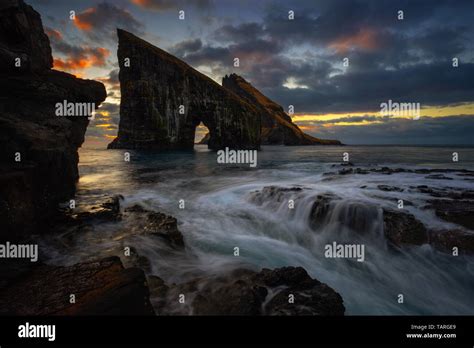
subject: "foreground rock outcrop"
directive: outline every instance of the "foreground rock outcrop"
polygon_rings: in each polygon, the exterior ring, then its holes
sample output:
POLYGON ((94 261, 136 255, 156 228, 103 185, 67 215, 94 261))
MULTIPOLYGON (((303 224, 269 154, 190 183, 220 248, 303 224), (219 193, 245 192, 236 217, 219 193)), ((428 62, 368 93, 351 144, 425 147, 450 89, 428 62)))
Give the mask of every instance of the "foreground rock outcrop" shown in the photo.
POLYGON ((195 127, 202 121, 210 131, 209 148, 216 149, 227 147, 235 149, 258 149, 260 145, 260 116, 257 110, 245 101, 175 57, 128 32, 118 29, 119 46, 118 51, 118 59, 120 66, 119 78, 121 87, 120 119, 118 137, 110 144, 109 148, 149 149, 158 150, 184 150, 194 148, 195 127))
POLYGON ((172 216, 159 212, 149 211, 138 205, 133 206, 125 209, 125 213, 132 213, 132 218, 134 222, 134 229, 141 231, 141 233, 154 235, 162 239, 170 246, 176 249, 183 249, 185 245, 182 233, 178 230, 177 219, 172 216))
POLYGON ((49 40, 44 32, 40 16, 31 6, 27 5, 21 0, 11 0, 0 3, 0 98, 0 220, 2 227, 0 231, 0 239, 15 239, 41 230, 41 225, 55 213, 58 203, 70 198, 75 193, 75 184, 78 178, 78 157, 77 150, 84 141, 84 135, 89 122, 88 117, 59 117, 55 115, 55 104, 64 101, 75 103, 95 103, 96 108, 107 96, 103 84, 95 81, 79 79, 72 75, 51 69, 53 60, 49 40))
POLYGON ((264 95, 243 78, 236 74, 232 74, 223 78, 222 85, 233 92, 256 108, 261 116, 262 122, 262 144, 269 145, 341 145, 340 141, 334 140, 319 139, 304 133, 292 120, 290 116, 286 114, 282 107, 264 95))
POLYGON ((384 209, 383 214, 384 233, 388 240, 389 240, 394 244, 398 246, 409 245, 421 245, 428 242, 428 234, 424 225, 411 214, 393 210, 384 209))
POLYGON ((183 284, 166 285, 164 281, 158 277, 151 277, 150 284, 150 290, 152 294, 152 300, 158 315, 184 315, 188 314, 197 315, 320 315, 325 316, 344 315, 345 309, 341 296, 327 285, 311 278, 302 267, 285 267, 272 270, 264 269, 259 272, 243 269, 238 269, 228 274, 212 278, 199 278, 183 284), (180 294, 184 294, 184 303, 177 302, 180 294))
POLYGON ((14 281, 12 285, 0 291, 0 315, 153 315, 154 311, 148 299, 149 294, 145 276, 142 270, 137 268, 128 268, 124 269, 118 257, 109 257, 101 260, 76 264, 68 267, 62 267, 46 265, 40 265, 33 267, 18 280, 14 281), (71 295, 74 295, 74 301, 71 301, 71 295))

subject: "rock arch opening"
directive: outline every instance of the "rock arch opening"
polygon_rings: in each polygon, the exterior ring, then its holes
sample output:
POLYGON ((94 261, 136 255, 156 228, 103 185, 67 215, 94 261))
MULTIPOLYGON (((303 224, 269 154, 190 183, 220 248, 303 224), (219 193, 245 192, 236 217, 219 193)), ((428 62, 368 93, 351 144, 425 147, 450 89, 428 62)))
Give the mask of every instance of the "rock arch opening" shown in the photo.
POLYGON ((195 131, 194 145, 208 145, 210 134, 208 127, 207 127, 202 123, 204 122, 201 122, 196 126, 195 131))

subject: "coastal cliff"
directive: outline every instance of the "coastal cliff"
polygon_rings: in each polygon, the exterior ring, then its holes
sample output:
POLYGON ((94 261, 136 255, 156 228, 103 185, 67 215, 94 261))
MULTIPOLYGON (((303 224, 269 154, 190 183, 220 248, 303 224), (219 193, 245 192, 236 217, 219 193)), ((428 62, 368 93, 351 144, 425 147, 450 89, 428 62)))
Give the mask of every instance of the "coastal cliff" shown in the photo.
POLYGON ((79 79, 73 75, 51 69, 53 64, 49 39, 44 31, 40 15, 30 6, 19 0, 3 1, 0 7, 0 107, 0 219, 2 226, 0 230, 0 239, 10 238, 10 240, 41 231, 41 225, 46 222, 55 214, 59 203, 68 199, 74 195, 76 182, 78 178, 78 149, 84 141, 84 135, 89 122, 88 117, 59 117, 55 115, 55 104, 65 100, 76 103, 95 103, 96 108, 106 97, 104 85, 96 81, 79 79))
POLYGON ((118 59, 120 66, 119 76, 121 92, 120 119, 118 137, 110 144, 109 148, 147 149, 160 150, 183 150, 192 149, 194 145, 195 128, 201 122, 209 129, 211 134, 208 145, 212 149, 220 149, 225 147, 244 149, 258 149, 260 145, 260 116, 257 110, 245 101, 177 58, 126 31, 118 29, 119 46, 118 51, 118 59))
POLYGON ((256 108, 261 116, 261 124, 262 128, 261 133, 262 144, 267 145, 341 145, 341 141, 335 140, 319 139, 305 133, 294 123, 289 115, 285 113, 282 107, 264 95, 243 78, 236 74, 232 74, 223 78, 222 85, 233 92, 256 108))

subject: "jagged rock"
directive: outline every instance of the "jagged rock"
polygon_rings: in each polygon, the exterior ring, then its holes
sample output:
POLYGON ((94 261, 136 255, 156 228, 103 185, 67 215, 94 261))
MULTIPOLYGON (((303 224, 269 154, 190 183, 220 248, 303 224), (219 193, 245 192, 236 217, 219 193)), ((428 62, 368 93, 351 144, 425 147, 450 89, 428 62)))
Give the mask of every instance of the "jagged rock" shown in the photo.
MULTIPOLYGON (((136 249, 137 248, 131 247, 130 248, 130 255, 125 256, 122 261, 125 267, 127 268, 136 267, 141 269, 148 273, 151 272, 151 265, 150 260, 146 257, 142 255, 140 255, 136 249)), ((117 252, 123 252, 123 248, 119 248, 121 249, 117 252)))
POLYGON ((183 249, 185 245, 183 236, 177 226, 177 221, 174 217, 158 212, 152 212, 138 205, 134 205, 125 209, 126 214, 127 213, 137 214, 135 228, 139 229, 141 233, 143 233, 155 235, 165 240, 171 246, 178 249, 183 249))
POLYGON ((269 186, 265 186, 262 190, 258 190, 253 192, 251 192, 250 199, 251 202, 258 205, 261 205, 267 202, 280 203, 287 199, 289 193, 291 195, 303 191, 302 187, 289 187, 269 186))
POLYGON ((437 187, 429 187, 426 185, 420 185, 415 187, 411 186, 410 188, 422 193, 428 194, 433 197, 444 198, 448 198, 456 200, 469 199, 474 199, 474 190, 463 189, 446 187, 447 188, 437 187))
POLYGON ((312 229, 316 230, 324 224, 324 222, 330 211, 332 201, 338 198, 332 194, 321 194, 323 195, 318 195, 312 205, 309 220, 310 218, 309 224, 312 229))
POLYGON ((428 242, 428 234, 424 225, 411 214, 407 213, 384 209, 383 214, 384 233, 387 239, 397 246, 410 245, 420 245, 428 242))
POLYGON ((17 239, 34 232, 41 232, 41 227, 55 214, 58 204, 72 197, 75 191, 75 184, 78 178, 78 157, 77 150, 84 141, 84 135, 89 121, 87 117, 59 117, 55 115, 55 105, 59 102, 90 102, 98 106, 106 97, 105 87, 99 82, 79 79, 67 73, 51 70, 52 58, 48 39, 44 32, 39 14, 21 0, 8 0, 0 5, 0 116, 0 219, 1 223, 0 238, 17 239), (21 68, 15 68, 15 57, 21 58, 21 68), (17 154, 21 155, 21 161, 14 161, 17 154))
POLYGON ((49 39, 43 30, 41 18, 39 14, 30 6, 26 4, 21 0, 3 0, 0 4, 0 72, 18 72, 18 70, 25 72, 43 71, 52 68, 53 64, 49 39), (14 63, 16 58, 21 58, 21 67, 16 67, 14 63))
POLYGON ((302 267, 285 267, 272 270, 264 269, 258 273, 250 270, 242 269, 235 270, 229 274, 211 278, 199 278, 183 284, 166 285, 160 278, 154 280, 152 290, 153 300, 158 314, 228 315, 320 315, 324 316, 343 315, 345 310, 341 296, 327 285, 311 278, 302 267), (179 294, 184 294, 189 302, 190 306, 178 306, 174 304, 179 294), (294 304, 289 301, 290 295, 294 295, 294 304))
POLYGON ((136 204, 130 207, 125 208, 124 211, 127 212, 137 213, 141 213, 150 212, 141 206, 141 205, 136 204))
POLYGON ((474 200, 460 200, 456 199, 452 200, 448 199, 440 199, 438 200, 432 200, 428 201, 429 205, 426 208, 433 209, 438 217, 446 221, 458 224, 474 231, 474 200))
POLYGON ((398 192, 402 192, 405 190, 403 189, 398 187, 387 185, 378 185, 377 188, 382 191, 389 192, 394 192, 392 191, 398 192))
POLYGON ((427 179, 446 180, 453 180, 453 179, 442 174, 432 174, 425 177, 427 179))
POLYGON ((283 108, 264 95, 243 78, 236 74, 231 74, 223 78, 222 85, 233 92, 246 101, 257 108, 262 118, 262 144, 277 145, 342 145, 338 140, 331 140, 319 139, 304 133, 299 128, 292 120, 290 116, 286 114, 283 108))
POLYGON ((338 171, 339 176, 340 175, 354 174, 354 169, 352 168, 345 168, 338 171))
POLYGON ((194 145, 195 128, 201 122, 210 130, 209 148, 216 149, 227 147, 234 149, 258 149, 260 145, 260 116, 257 110, 239 97, 175 57, 126 31, 118 29, 119 46, 118 57, 120 68, 119 78, 121 87, 120 119, 118 137, 110 144, 108 148, 121 148, 167 150, 192 149, 194 145), (124 66, 127 57, 130 61, 130 67, 124 66), (182 104, 184 114, 179 113, 182 104))
POLYGON ((87 209, 86 211, 77 213, 72 215, 74 219, 85 221, 83 220, 95 219, 111 221, 116 221, 120 220, 121 216, 120 207, 120 200, 123 200, 123 196, 119 195, 114 196, 106 198, 102 203, 93 206, 87 209))
POLYGON ((39 265, 11 285, 0 292, 0 314, 5 315, 153 315, 154 311, 149 301, 149 294, 145 276, 142 270, 135 268, 124 269, 118 257, 111 257, 96 261, 81 263, 66 267, 39 265), (75 294, 76 303, 70 304, 70 294, 75 294))
POLYGON ((448 231, 430 231, 430 244, 431 244, 438 249, 451 253, 453 252, 453 248, 457 247, 460 254, 470 254, 474 253, 474 234, 470 233, 460 230, 450 230, 448 231))
POLYGON ((177 227, 177 220, 173 217, 162 213, 156 212, 152 212, 147 214, 148 223, 146 224, 144 229, 145 233, 149 233, 163 238, 170 243, 170 244, 179 248, 184 248, 184 241, 183 237, 181 233, 177 227))

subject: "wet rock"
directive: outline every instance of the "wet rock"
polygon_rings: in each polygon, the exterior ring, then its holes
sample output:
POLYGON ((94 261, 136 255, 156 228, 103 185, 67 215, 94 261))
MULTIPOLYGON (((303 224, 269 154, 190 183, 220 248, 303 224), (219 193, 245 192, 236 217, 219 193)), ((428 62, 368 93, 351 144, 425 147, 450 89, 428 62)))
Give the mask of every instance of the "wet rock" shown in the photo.
POLYGON ((446 221, 461 225, 462 226, 474 230, 474 200, 460 200, 440 199, 438 200, 432 200, 428 201, 429 205, 426 207, 429 209, 433 209, 438 217, 446 221))
POLYGON ((329 213, 331 208, 331 204, 333 200, 337 199, 336 195, 330 194, 323 194, 317 196, 312 206, 310 214, 310 219, 309 223, 312 229, 316 230, 324 224, 325 220, 329 213))
MULTIPOLYGON (((431 169, 423 168, 412 170, 414 169, 401 168, 377 167, 375 168, 356 168, 353 170, 344 170, 339 173, 342 174, 363 174, 372 173, 390 175, 396 173, 403 173, 426 174, 430 174, 425 178, 434 179, 445 179, 447 180, 452 179, 442 174, 444 173, 450 173, 455 174, 459 176, 474 176, 474 171, 463 169, 431 169)), ((335 167, 339 165, 334 165, 331 167, 335 167)))
POLYGON ((410 245, 420 245, 428 242, 428 234, 424 225, 411 214, 402 212, 384 209, 383 214, 384 233, 387 239, 397 246, 410 245))
POLYGON ((257 109, 238 96, 177 58, 126 31, 118 29, 118 59, 120 66, 119 78, 121 85, 121 94, 120 117, 118 136, 108 147, 113 148, 145 149, 160 150, 192 150, 194 146, 195 127, 202 121, 210 132, 208 147, 215 150, 227 147, 234 149, 259 149, 261 140, 261 118, 257 109), (125 58, 129 58, 131 62, 130 67, 124 67, 125 58), (179 113, 181 104, 184 108, 184 114, 179 113))
POLYGON ((81 212, 73 215, 74 218, 81 221, 93 219, 103 220, 110 221, 117 221, 121 219, 120 205, 120 201, 123 200, 123 196, 119 195, 115 195, 115 196, 107 198, 101 203, 99 205, 95 205, 87 209, 87 211, 81 212))
POLYGON ((387 185, 378 185, 377 188, 382 191, 389 192, 394 192, 392 191, 398 192, 402 192, 405 190, 403 189, 398 187, 387 185))
POLYGON ((138 213, 142 213, 151 212, 140 205, 139 204, 135 204, 134 206, 128 207, 124 209, 125 212, 138 213))
POLYGON ((148 222, 144 228, 145 233, 149 233, 163 238, 169 242, 172 245, 179 248, 184 248, 184 241, 183 237, 181 233, 177 227, 177 221, 174 217, 161 213, 157 212, 147 213, 148 222))
POLYGON ((288 200, 289 195, 296 193, 302 192, 304 188, 298 187, 289 187, 269 186, 265 186, 262 190, 258 190, 251 193, 250 198, 253 204, 261 205, 267 202, 281 203, 286 200, 288 200))
POLYGON ((125 213, 136 215, 133 219, 137 222, 134 227, 143 233, 155 235, 165 240, 170 245, 178 249, 182 249, 185 245, 183 236, 177 226, 177 220, 173 217, 160 212, 154 212, 146 209, 139 205, 135 205, 124 209, 125 213))
POLYGON ((339 170, 338 173, 340 175, 354 174, 358 174, 362 175, 369 174, 370 171, 368 170, 357 167, 358 168, 350 168, 354 165, 350 162, 349 162, 341 164, 341 166, 344 166, 349 168, 344 168, 339 170))
POLYGON ((354 171, 355 174, 359 174, 364 175, 369 173, 369 171, 361 168, 356 168, 354 171))
MULTIPOLYGON (((140 255, 134 247, 130 247, 130 254, 123 257, 123 263, 126 268, 136 267, 141 269, 148 273, 151 272, 151 265, 150 260, 146 257, 142 255, 140 255)), ((117 252, 123 252, 124 248, 119 248, 121 249, 117 252)))
POLYGON ((453 180, 453 179, 442 174, 432 174, 425 177, 427 179, 446 180, 453 180))
POLYGON ((395 169, 394 169, 387 167, 380 167, 382 168, 378 168, 372 169, 369 171, 381 174, 389 175, 399 172, 395 169))
POLYGON ((345 310, 341 296, 327 285, 311 278, 302 267, 285 267, 273 270, 265 269, 259 272, 242 269, 236 270, 227 275, 211 278, 199 278, 184 284, 165 286, 163 282, 158 281, 154 291, 159 291, 161 298, 157 303, 157 313, 162 314, 226 315, 321 315, 325 316, 336 315, 343 315, 345 310), (165 298, 171 299, 175 302, 179 294, 184 294, 191 303, 189 307, 172 305, 165 298), (294 303, 290 300, 294 297, 294 303))
POLYGON ((339 176, 340 175, 354 174, 354 169, 352 168, 345 168, 338 171, 339 176))
POLYGON ((19 280, 0 292, 0 314, 5 315, 154 315, 149 299, 149 294, 145 276, 142 270, 135 268, 124 269, 118 257, 109 257, 101 260, 81 263, 66 267, 39 265, 19 280), (70 304, 70 294, 75 294, 76 303, 70 304))
POLYGON ((465 177, 474 177, 474 172, 465 172, 461 173, 457 173, 458 176, 465 177))
POLYGON ((430 231, 430 243, 436 248, 452 254, 454 246, 458 248, 459 254, 470 254, 474 253, 474 234, 465 231, 459 230, 451 230, 447 231, 430 231))
POLYGON ((442 198, 448 198, 458 200, 470 199, 474 199, 474 190, 462 189, 447 187, 443 188, 439 187, 429 187, 425 185, 420 185, 416 187, 411 186, 410 188, 422 193, 428 194, 433 197, 442 198))
POLYGON ((381 214, 380 210, 377 206, 358 201, 347 201, 339 198, 331 194, 327 194, 317 196, 311 209, 309 220, 309 225, 312 229, 317 231, 322 227, 330 225, 340 228, 347 228, 356 233, 362 234, 371 232, 374 228, 379 220, 381 214))
POLYGON ((429 187, 426 185, 420 185, 416 187, 411 186, 412 189, 416 189, 419 192, 423 193, 428 194, 435 197, 442 197, 446 195, 446 191, 443 189, 438 189, 430 187, 429 187))

